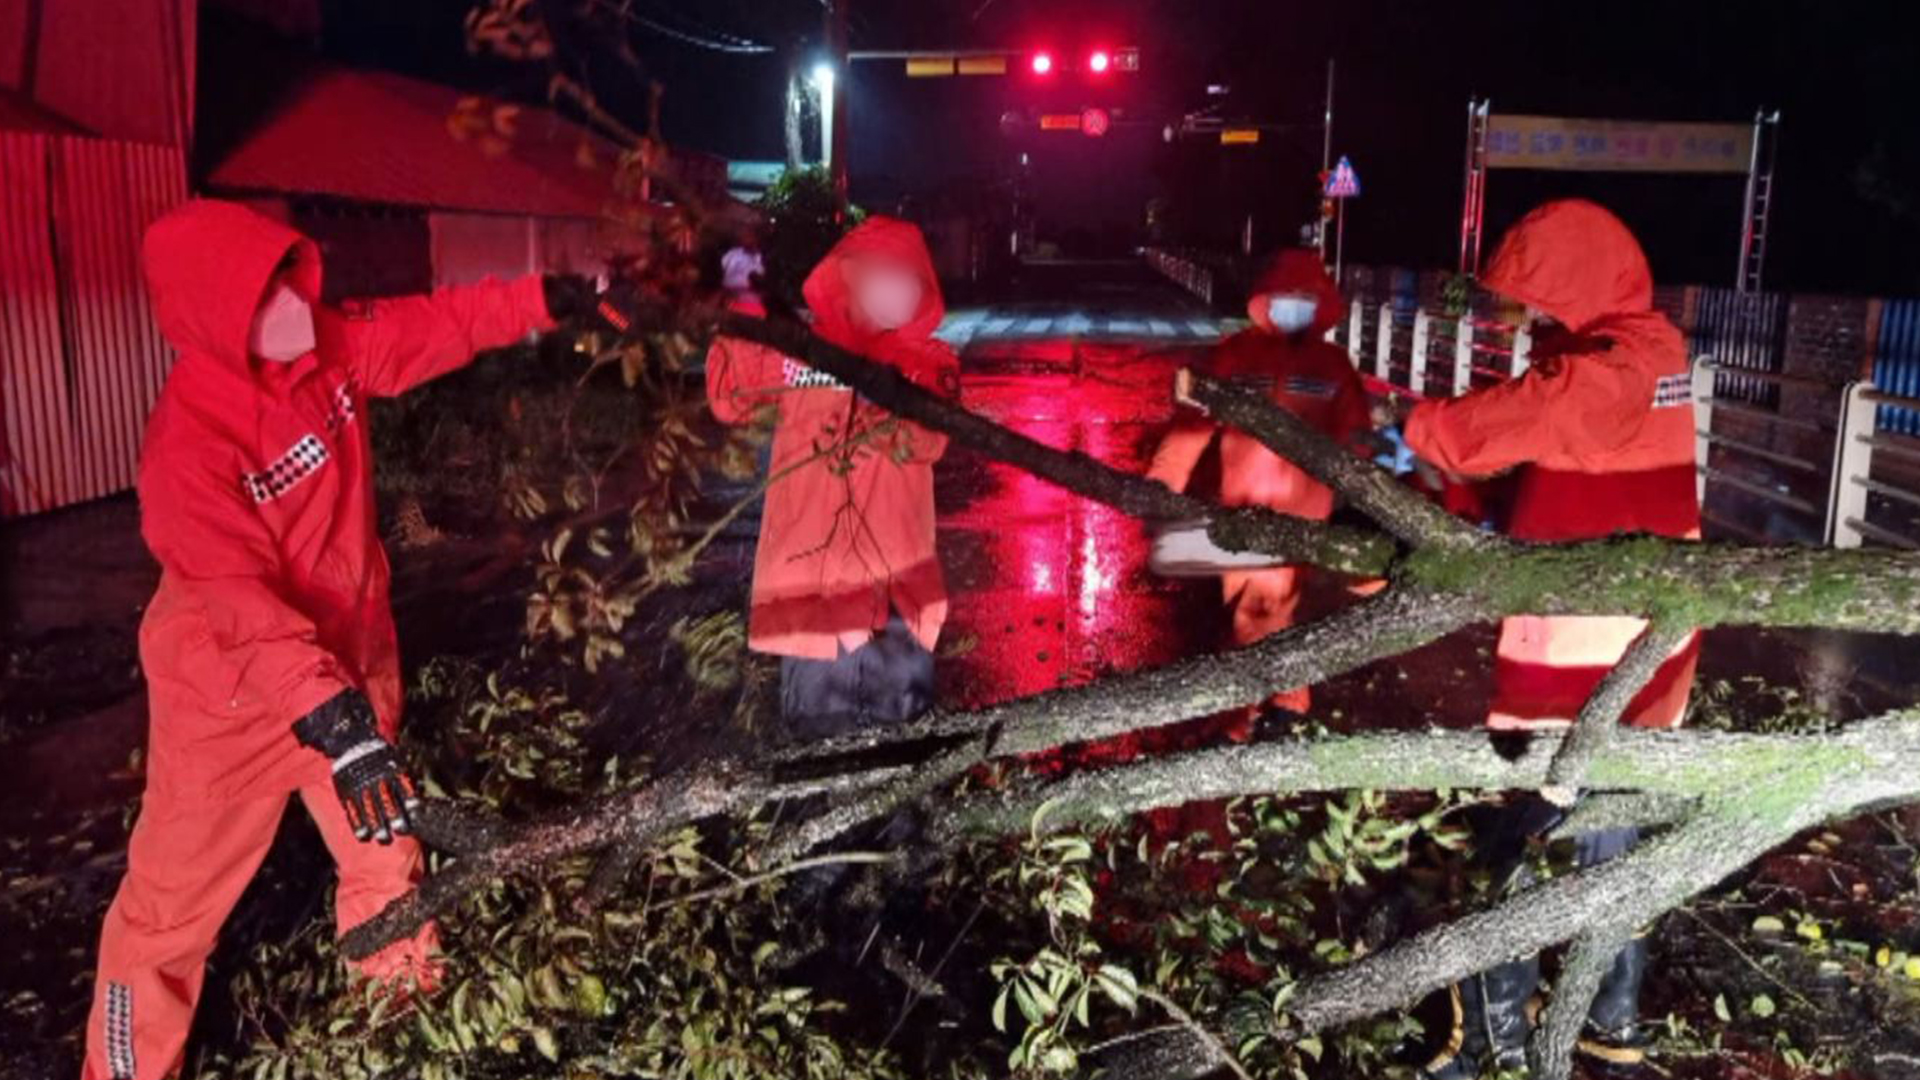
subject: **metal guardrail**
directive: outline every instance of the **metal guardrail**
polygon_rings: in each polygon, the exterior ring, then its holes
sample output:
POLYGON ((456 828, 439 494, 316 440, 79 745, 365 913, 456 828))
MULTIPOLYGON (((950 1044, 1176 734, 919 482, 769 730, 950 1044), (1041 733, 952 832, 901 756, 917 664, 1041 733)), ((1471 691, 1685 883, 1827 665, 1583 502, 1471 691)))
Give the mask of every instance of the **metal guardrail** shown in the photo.
POLYGON ((1840 412, 1838 448, 1834 458, 1827 526, 1827 542, 1840 547, 1858 547, 1869 541, 1909 549, 1920 549, 1920 541, 1900 531, 1873 522, 1870 516, 1871 500, 1876 497, 1899 506, 1920 509, 1920 493, 1874 477, 1875 457, 1885 454, 1896 462, 1920 462, 1920 444, 1905 444, 1880 429, 1880 421, 1888 411, 1879 406, 1892 406, 1898 409, 1920 409, 1920 399, 1879 391, 1870 382, 1858 381, 1847 386, 1840 412))
POLYGON ((1148 265, 1192 294, 1211 304, 1215 294, 1215 278, 1213 269, 1191 258, 1161 248, 1150 248, 1143 252, 1148 265))
MULTIPOLYGON (((1871 518, 1871 503, 1920 512, 1920 492, 1873 473, 1875 459, 1920 468, 1920 441, 1884 426, 1880 417, 1920 413, 1920 398, 1881 392, 1865 381, 1849 384, 1834 418, 1786 416, 1762 404, 1779 394, 1758 394, 1754 387, 1831 391, 1831 384, 1799 375, 1717 363, 1703 356, 1693 363, 1698 490, 1704 506, 1708 483, 1742 493, 1805 518, 1832 545, 1854 548, 1868 542, 1920 550, 1920 538, 1871 518), (1829 457, 1805 457, 1712 430, 1715 412, 1833 441, 1829 457), (1824 502, 1718 467, 1710 460, 1715 450, 1827 482, 1824 502)), ((1373 307, 1356 298, 1341 330, 1352 363, 1389 390, 1422 397, 1459 395, 1473 389, 1476 380, 1513 378, 1527 371, 1531 342, 1525 330, 1514 331, 1510 348, 1500 343, 1506 327, 1479 319, 1442 316, 1416 308, 1410 321, 1389 302, 1373 307)), ((1722 527, 1752 536, 1752 530, 1723 522, 1722 527)))
POLYGON ((1370 318, 1365 301, 1352 300, 1345 326, 1345 346, 1355 365, 1391 387, 1419 397, 1433 396, 1444 371, 1449 397, 1471 390, 1475 374, 1496 380, 1522 375, 1529 365, 1531 339, 1525 328, 1511 330, 1511 345, 1501 341, 1508 333, 1506 325, 1475 318, 1436 315, 1423 308, 1414 309, 1411 320, 1403 319, 1392 303, 1380 303, 1370 318), (1496 367, 1482 361, 1488 355, 1503 361, 1496 367), (1404 382, 1394 378, 1404 372, 1404 382))
MULTIPOLYGON (((1872 498, 1920 511, 1920 492, 1873 476, 1876 455, 1912 465, 1920 464, 1920 443, 1907 443, 1879 430, 1880 405, 1920 409, 1920 400, 1881 392, 1865 381, 1847 385, 1834 423, 1782 416, 1741 402, 1714 397, 1717 378, 1728 372, 1704 357, 1694 368, 1697 433, 1697 457, 1702 499, 1710 481, 1819 521, 1825 543, 1840 547, 1858 547, 1869 541, 1909 549, 1920 549, 1920 540, 1870 519, 1872 498), (1832 434, 1834 450, 1829 460, 1819 461, 1753 445, 1712 431, 1712 416, 1716 410, 1820 435, 1832 434), (1827 476, 1827 498, 1824 505, 1710 466, 1708 458, 1713 447, 1799 472, 1827 476)), ((1782 385, 1825 390, 1829 384, 1799 376, 1737 369, 1740 378, 1782 385)))

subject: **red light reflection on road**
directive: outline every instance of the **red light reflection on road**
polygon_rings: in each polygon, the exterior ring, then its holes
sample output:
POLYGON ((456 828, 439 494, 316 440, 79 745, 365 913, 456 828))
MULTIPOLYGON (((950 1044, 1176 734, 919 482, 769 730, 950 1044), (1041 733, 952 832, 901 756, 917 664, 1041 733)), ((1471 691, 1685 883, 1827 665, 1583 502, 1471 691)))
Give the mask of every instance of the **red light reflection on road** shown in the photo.
MULTIPOLYGON (((976 639, 971 649, 941 666, 950 693, 972 704, 984 704, 1090 680, 1103 673, 1159 664, 1214 642, 1218 603, 1212 591, 1165 583, 1146 572, 1143 526, 1118 511, 1074 496, 1023 471, 955 450, 940 467, 940 530, 953 604, 953 632, 976 639)), ((1130 348, 1090 357, 1056 341, 1001 355, 963 379, 963 401, 969 408, 1052 447, 1081 451, 1116 468, 1139 473, 1170 413, 1167 385, 1173 365, 1146 359, 1130 348)))

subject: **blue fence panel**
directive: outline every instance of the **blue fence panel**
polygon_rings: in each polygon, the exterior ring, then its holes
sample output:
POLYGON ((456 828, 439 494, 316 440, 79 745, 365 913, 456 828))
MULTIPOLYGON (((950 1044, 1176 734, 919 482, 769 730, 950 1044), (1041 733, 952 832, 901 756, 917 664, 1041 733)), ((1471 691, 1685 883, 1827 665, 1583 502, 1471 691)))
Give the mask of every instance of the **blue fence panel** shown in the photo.
MULTIPOLYGON (((1787 298, 1777 293, 1742 293, 1726 288, 1702 288, 1699 294, 1692 345, 1695 356, 1707 356, 1724 369, 1745 369, 1775 374, 1783 370, 1787 298)), ((1723 370, 1716 376, 1714 396, 1768 408, 1779 407, 1779 383, 1769 380, 1744 377, 1732 371, 1723 370)))
MULTIPOLYGON (((1882 392, 1909 398, 1920 398, 1920 300, 1885 301, 1873 364, 1873 383, 1882 392)), ((1883 404, 1878 410, 1877 425, 1880 430, 1920 437, 1920 410, 1883 404)))

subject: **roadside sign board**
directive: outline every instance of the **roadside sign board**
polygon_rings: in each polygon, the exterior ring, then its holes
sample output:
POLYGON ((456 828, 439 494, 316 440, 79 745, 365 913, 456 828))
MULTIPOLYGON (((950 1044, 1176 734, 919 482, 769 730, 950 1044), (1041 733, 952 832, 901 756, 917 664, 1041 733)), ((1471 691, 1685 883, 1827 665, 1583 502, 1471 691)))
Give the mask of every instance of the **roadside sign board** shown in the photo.
POLYGON ((1106 110, 1098 108, 1088 108, 1081 114, 1079 127, 1082 133, 1090 137, 1101 137, 1108 133, 1111 125, 1111 119, 1109 114, 1106 110))
POLYGON ((1486 167, 1570 171, 1745 174, 1751 166, 1752 126, 1744 124, 1662 123, 1496 114, 1487 117, 1486 167))
POLYGON ((1220 131, 1220 142, 1224 145, 1246 145, 1257 144, 1260 139, 1260 131, 1256 128, 1227 128, 1220 131))
POLYGON ((1069 114, 1042 114, 1040 118, 1040 127, 1042 131, 1081 131, 1082 115, 1077 113, 1069 114))
POLYGON ((955 58, 950 55, 909 56, 905 62, 907 76, 915 78, 952 76, 955 70, 955 58))
POLYGON ((1324 193, 1325 198, 1338 199, 1358 197, 1361 192, 1359 179, 1348 158, 1343 155, 1327 178, 1324 193))

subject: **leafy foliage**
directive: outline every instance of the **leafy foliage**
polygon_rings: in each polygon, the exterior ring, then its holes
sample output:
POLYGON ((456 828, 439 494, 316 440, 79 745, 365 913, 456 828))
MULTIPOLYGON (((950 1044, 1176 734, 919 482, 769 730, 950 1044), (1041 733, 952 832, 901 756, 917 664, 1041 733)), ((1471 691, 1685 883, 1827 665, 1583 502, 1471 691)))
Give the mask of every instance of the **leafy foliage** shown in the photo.
POLYGON ((758 206, 769 222, 763 246, 769 291, 788 306, 797 309, 802 306, 801 287, 805 277, 843 235, 865 215, 856 208, 851 208, 844 223, 836 222, 836 201, 830 176, 824 167, 814 166, 784 171, 761 197, 758 206))

